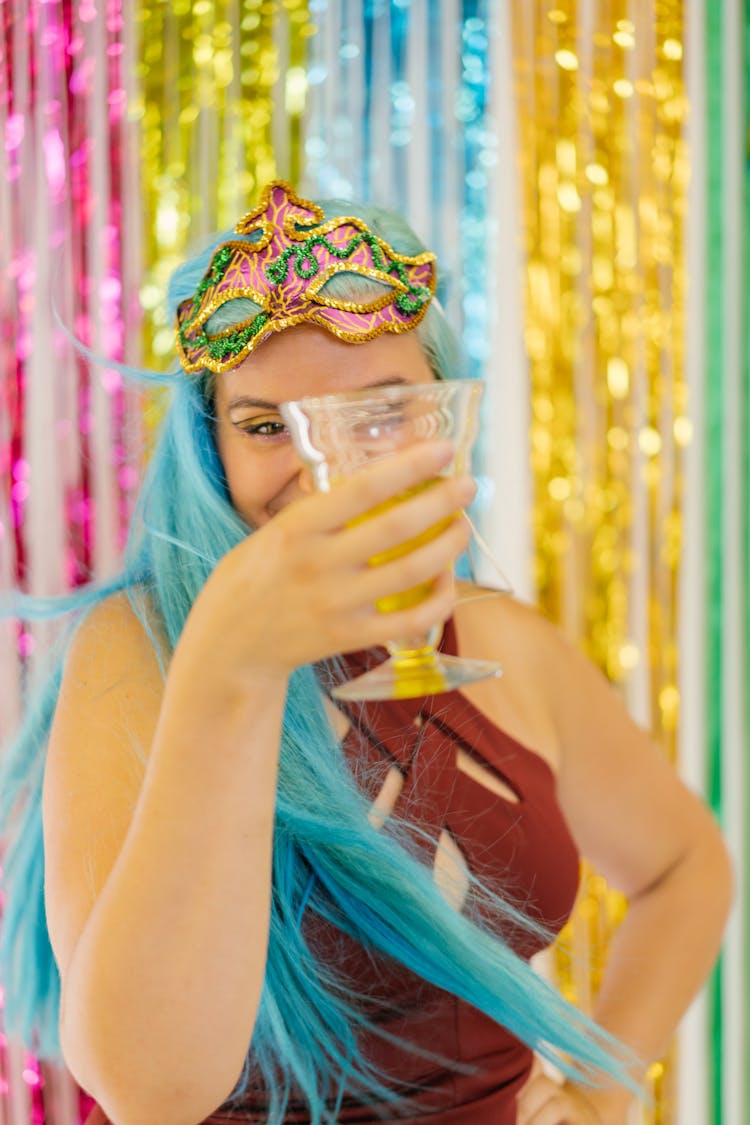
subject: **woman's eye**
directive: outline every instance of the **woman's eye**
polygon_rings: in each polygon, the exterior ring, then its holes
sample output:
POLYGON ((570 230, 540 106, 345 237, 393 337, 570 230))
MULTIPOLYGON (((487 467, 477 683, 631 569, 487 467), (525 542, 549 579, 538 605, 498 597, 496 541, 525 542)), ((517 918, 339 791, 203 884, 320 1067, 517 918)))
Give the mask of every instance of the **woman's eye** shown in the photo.
POLYGON ((264 421, 253 422, 241 424, 240 428, 249 435, 267 438, 276 438, 286 436, 287 430, 283 422, 279 421, 264 420, 264 421))

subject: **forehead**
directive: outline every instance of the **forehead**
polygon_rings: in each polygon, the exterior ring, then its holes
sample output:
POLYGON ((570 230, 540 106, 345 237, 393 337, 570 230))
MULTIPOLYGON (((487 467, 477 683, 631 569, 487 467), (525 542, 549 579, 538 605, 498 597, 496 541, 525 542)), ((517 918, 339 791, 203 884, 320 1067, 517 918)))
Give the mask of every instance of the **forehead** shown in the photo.
POLYGON ((300 325, 272 335, 238 366, 216 377, 216 398, 219 406, 238 396, 250 395, 276 402, 312 395, 334 393, 364 386, 378 378, 399 376, 410 382, 424 382, 432 379, 432 373, 415 332, 382 335, 364 343, 353 344, 340 340, 323 329, 314 326, 300 325))

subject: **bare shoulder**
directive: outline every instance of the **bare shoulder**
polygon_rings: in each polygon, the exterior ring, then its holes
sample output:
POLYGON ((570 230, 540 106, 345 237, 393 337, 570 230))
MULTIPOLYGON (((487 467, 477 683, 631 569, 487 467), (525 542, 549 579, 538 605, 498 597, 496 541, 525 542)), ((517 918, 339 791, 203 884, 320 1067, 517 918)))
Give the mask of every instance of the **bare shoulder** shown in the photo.
POLYGON ((589 681, 592 677, 601 683, 607 679, 585 652, 585 643, 570 640, 562 628, 554 622, 537 606, 520 600, 508 593, 487 588, 468 582, 459 582, 456 618, 471 624, 474 629, 501 640, 507 637, 518 657, 525 660, 542 675, 555 671, 546 688, 554 694, 561 684, 567 685, 579 678, 589 681))
POLYGON ((588 740, 584 735, 594 731, 624 727, 632 733, 636 726, 629 717, 620 692, 584 650, 584 644, 570 640, 561 629, 537 608, 507 595, 489 596, 479 587, 464 585, 460 592, 456 616, 457 628, 463 631, 462 644, 465 651, 472 645, 472 655, 498 659, 509 667, 518 670, 538 707, 543 709, 554 727, 560 751, 560 765, 575 759, 588 740))
POLYGON ((523 660, 531 672, 535 668, 540 670, 568 646, 560 630, 535 606, 520 600, 510 593, 462 581, 457 584, 458 599, 455 614, 458 628, 470 632, 475 641, 483 638, 491 645, 512 650, 516 661, 523 660))
POLYGON ((148 594, 139 588, 128 592, 120 591, 98 603, 84 618, 71 641, 66 660, 66 675, 79 673, 98 678, 122 673, 138 676, 158 668, 161 679, 161 665, 166 665, 169 647, 163 625, 148 594))
POLYGON ((164 632, 148 596, 142 591, 123 592, 110 596, 95 606, 81 622, 69 645, 49 744, 47 773, 52 787, 58 768, 63 774, 72 769, 83 775, 88 767, 98 770, 105 761, 111 776, 121 776, 124 761, 131 772, 135 762, 145 766, 163 696, 168 649, 164 632))

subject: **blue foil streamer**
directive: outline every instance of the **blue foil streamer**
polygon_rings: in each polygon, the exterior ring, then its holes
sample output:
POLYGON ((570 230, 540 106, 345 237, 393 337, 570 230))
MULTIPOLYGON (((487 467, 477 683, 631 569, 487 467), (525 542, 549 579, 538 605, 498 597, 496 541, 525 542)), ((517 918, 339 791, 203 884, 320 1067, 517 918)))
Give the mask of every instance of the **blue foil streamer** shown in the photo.
MULTIPOLYGON (((414 24, 410 0, 310 0, 310 12, 319 30, 309 43, 308 67, 310 94, 303 128, 306 138, 303 190, 313 195, 345 194, 348 185, 354 197, 394 206, 424 231, 426 214, 431 248, 453 267, 438 279, 438 297, 446 305, 446 289, 451 290, 450 310, 452 322, 463 342, 469 377, 482 377, 487 351, 488 327, 487 286, 487 233, 488 179, 486 169, 497 160, 496 143, 487 121, 489 82, 488 0, 460 0, 458 26, 451 27, 445 17, 446 7, 437 0, 428 0, 427 39, 428 61, 426 119, 415 121, 413 93, 408 84, 407 63, 409 40, 414 24), (430 197, 424 200, 425 216, 408 214, 408 153, 416 129, 428 129, 430 197), (346 96, 348 85, 347 29, 355 19, 363 20, 363 120, 353 122, 346 96), (453 106, 456 148, 445 139, 452 133, 446 129, 442 67, 446 37, 455 44, 454 63, 461 74, 453 106), (379 20, 390 18, 390 81, 385 89, 373 63, 373 45, 379 20), (382 163, 371 157, 374 125, 390 139, 390 177, 384 177, 382 163), (350 129, 361 130, 364 158, 355 169, 345 137, 350 129), (462 166, 465 171, 454 200, 448 168, 462 166), (334 104, 336 121, 326 120, 326 105, 334 104), (326 67, 325 58, 336 60, 332 68, 326 67), (442 221, 446 213, 452 215, 451 222, 442 221)), ((491 483, 480 474, 477 507, 484 506, 492 492, 491 483)), ((476 464, 483 464, 483 431, 478 442, 476 464)))

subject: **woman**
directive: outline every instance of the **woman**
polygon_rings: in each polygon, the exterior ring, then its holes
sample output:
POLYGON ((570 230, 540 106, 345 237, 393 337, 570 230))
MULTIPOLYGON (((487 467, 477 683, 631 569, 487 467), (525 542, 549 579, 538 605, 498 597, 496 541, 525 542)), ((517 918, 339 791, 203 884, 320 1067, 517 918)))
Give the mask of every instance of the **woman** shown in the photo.
POLYGON ((40 885, 39 778, 30 754, 48 743, 43 794, 46 918, 60 980, 59 1029, 63 1054, 74 1075, 99 1103, 90 1121, 123 1125, 191 1125, 206 1120, 371 1121, 429 1116, 440 1125, 609 1125, 623 1120, 646 1061, 659 1055, 716 955, 730 896, 728 860, 715 825, 644 733, 634 726, 600 674, 531 609, 442 577, 468 545, 467 523, 454 516, 474 495, 470 479, 447 480, 362 523, 356 517, 438 474, 451 450, 430 441, 368 466, 327 494, 313 493, 278 412, 283 400, 391 383, 426 383, 456 372, 451 339, 436 300, 434 262, 399 220, 375 209, 322 211, 275 181, 231 235, 177 273, 172 287, 182 368, 149 470, 120 579, 77 598, 87 610, 8 760, 6 776, 29 787, 27 814, 9 866, 5 958, 36 965, 7 1003, 21 1030, 37 1025, 52 1050, 59 1007, 44 938, 32 941, 33 911, 16 924, 14 884, 40 885), (575 898, 579 849, 630 897, 630 911, 615 941, 595 1014, 603 1032, 576 1013, 530 971, 526 962, 563 925, 575 898), (444 648, 501 662, 505 675, 444 696, 339 709, 330 700, 331 682, 372 661, 390 636, 417 634, 442 621, 444 648), (375 599, 432 580, 434 592, 420 605, 385 616, 374 611, 375 599), (374 569, 368 558, 444 521, 446 529, 417 551, 374 569), (532 1067, 532 1048, 558 1062, 567 1076, 561 1085, 532 1067))

